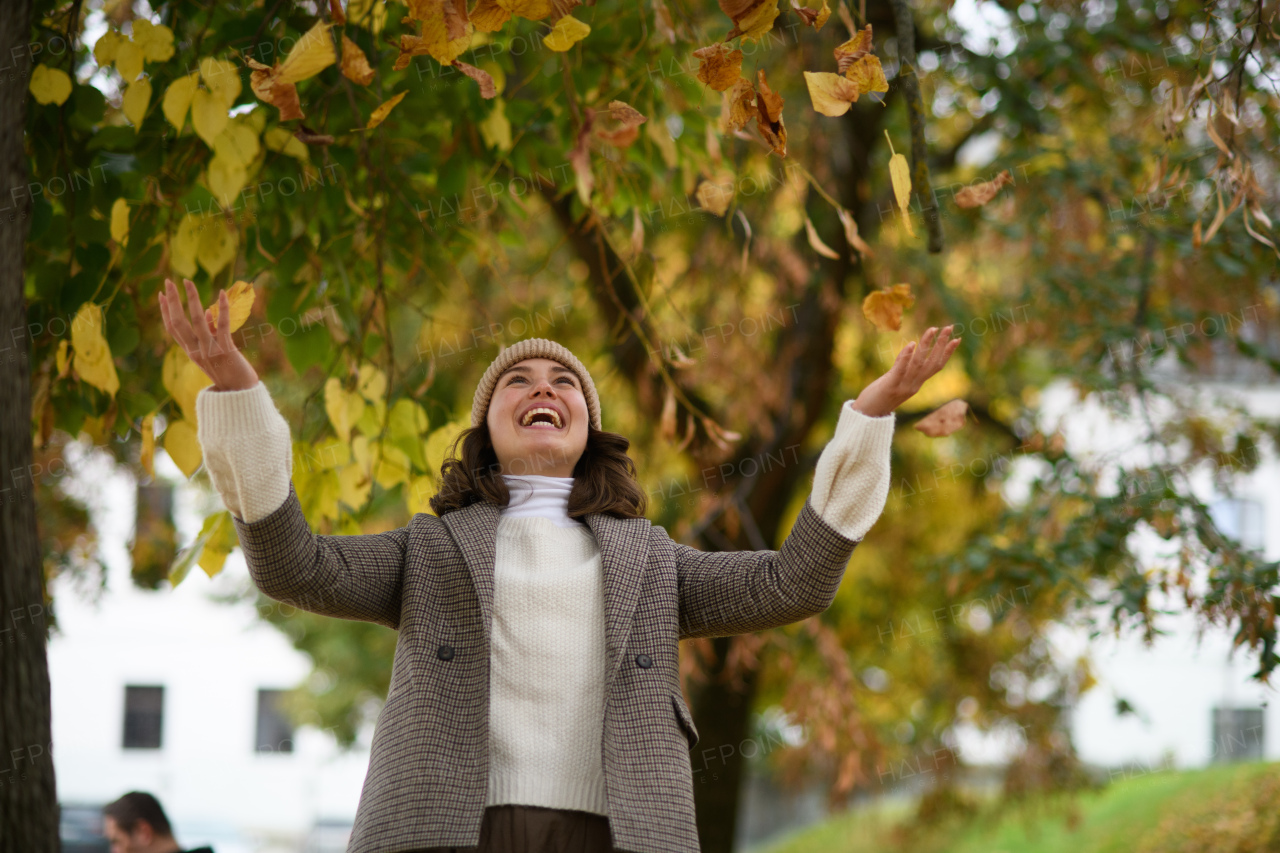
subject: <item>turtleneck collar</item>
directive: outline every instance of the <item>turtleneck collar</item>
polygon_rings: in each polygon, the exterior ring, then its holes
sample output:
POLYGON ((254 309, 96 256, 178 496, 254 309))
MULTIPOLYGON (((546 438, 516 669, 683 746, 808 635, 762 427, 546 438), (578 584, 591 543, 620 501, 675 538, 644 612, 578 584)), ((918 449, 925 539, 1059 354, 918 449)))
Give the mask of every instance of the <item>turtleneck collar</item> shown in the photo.
POLYGON ((501 517, 540 517, 549 519, 560 527, 586 527, 583 521, 569 517, 567 511, 569 497, 574 481, 574 477, 554 477, 539 475, 504 475, 503 478, 510 492, 510 500, 507 506, 501 509, 501 517))

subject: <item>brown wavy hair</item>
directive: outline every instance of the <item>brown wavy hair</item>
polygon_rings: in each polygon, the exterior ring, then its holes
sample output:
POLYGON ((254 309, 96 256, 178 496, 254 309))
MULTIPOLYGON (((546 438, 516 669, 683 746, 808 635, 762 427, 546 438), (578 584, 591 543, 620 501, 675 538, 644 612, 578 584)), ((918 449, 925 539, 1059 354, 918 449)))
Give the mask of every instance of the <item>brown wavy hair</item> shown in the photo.
MULTIPOLYGON (((578 518, 592 512, 601 512, 620 518, 644 517, 647 506, 647 494, 637 479, 635 463, 627 454, 631 440, 620 434, 596 429, 589 424, 586 445, 571 474, 575 479, 568 501, 568 516, 578 518)), ((511 494, 503 478, 487 423, 464 429, 454 441, 440 471, 439 488, 429 502, 432 511, 438 516, 483 500, 491 501, 500 507, 507 507, 511 494)))

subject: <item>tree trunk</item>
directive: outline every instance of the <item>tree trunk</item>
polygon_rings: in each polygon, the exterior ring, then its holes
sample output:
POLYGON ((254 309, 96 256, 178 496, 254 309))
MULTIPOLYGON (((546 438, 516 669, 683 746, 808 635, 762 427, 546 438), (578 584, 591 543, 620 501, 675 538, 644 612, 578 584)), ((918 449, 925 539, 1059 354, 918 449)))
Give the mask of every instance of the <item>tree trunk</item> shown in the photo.
POLYGON ((32 52, 25 49, 30 35, 30 0, 6 0, 0 4, 0 54, 9 65, 9 74, 0 90, 0 185, 11 214, 0 230, 0 329, 4 332, 7 356, 0 365, 0 470, 5 482, 0 488, 0 547, 4 562, 0 575, 0 743, 0 850, 28 853, 56 853, 59 849, 57 799, 51 749, 51 712, 42 563, 37 533, 34 485, 28 475, 32 461, 31 397, 24 287, 24 253, 31 199, 20 188, 28 187, 24 150, 25 110, 32 52))

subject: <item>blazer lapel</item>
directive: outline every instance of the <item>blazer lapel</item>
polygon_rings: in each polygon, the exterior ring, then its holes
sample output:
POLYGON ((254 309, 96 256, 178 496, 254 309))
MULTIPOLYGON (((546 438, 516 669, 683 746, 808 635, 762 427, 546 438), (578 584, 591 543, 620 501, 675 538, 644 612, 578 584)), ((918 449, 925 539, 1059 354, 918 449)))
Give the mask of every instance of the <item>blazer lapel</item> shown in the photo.
MULTIPOLYGON (((592 531, 601 550, 606 638, 606 692, 622 662, 622 654, 631 630, 648 560, 650 524, 646 518, 621 519, 604 513, 592 512, 582 518, 592 531)), ((494 597, 494 567, 496 555, 496 528, 502 511, 494 503, 483 500, 444 514, 441 519, 462 552, 479 601, 487 642, 492 643, 492 617, 494 597)))
POLYGON ((646 518, 633 518, 621 519, 604 513, 594 512, 582 517, 595 534, 602 555, 607 661, 605 688, 607 696, 615 676, 622 662, 622 655, 631 631, 638 600, 648 562, 650 523, 646 518))

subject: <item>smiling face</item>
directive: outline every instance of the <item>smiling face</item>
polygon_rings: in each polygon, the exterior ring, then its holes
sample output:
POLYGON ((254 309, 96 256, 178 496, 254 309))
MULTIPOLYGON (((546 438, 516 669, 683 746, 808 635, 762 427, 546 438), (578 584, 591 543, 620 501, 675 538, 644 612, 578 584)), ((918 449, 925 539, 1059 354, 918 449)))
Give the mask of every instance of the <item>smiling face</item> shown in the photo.
POLYGON ((528 474, 558 477, 571 477, 575 465, 585 450, 589 423, 589 413, 580 381, 575 373, 555 360, 543 358, 529 358, 516 363, 500 375, 492 396, 486 419, 493 445, 503 474, 517 475, 528 474))

